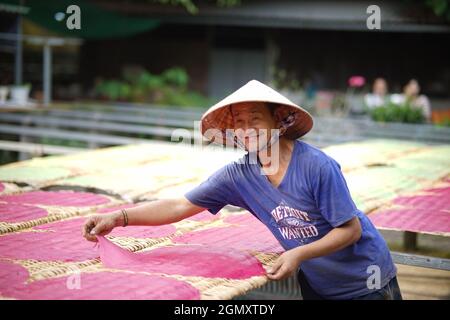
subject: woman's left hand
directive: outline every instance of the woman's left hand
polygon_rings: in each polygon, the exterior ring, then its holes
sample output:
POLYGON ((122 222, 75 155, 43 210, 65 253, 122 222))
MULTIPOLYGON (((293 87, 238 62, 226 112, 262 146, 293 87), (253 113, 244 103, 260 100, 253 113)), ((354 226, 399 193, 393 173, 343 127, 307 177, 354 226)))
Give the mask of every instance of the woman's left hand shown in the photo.
POLYGON ((273 265, 269 271, 268 269, 267 277, 272 280, 280 280, 285 279, 289 277, 294 274, 294 273, 298 268, 301 262, 300 248, 296 248, 287 251, 280 255, 273 265))

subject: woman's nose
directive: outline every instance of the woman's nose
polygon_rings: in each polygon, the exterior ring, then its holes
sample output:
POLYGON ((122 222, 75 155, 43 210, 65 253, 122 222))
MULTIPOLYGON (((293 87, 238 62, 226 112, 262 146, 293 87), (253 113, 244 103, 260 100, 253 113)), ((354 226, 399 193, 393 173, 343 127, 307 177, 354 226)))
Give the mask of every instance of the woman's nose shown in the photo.
POLYGON ((246 131, 251 128, 249 123, 248 122, 244 122, 243 126, 242 127, 243 130, 246 131))
POLYGON ((236 122, 236 126, 235 128, 243 131, 247 130, 249 127, 249 123, 246 121, 242 120, 237 123, 236 122))

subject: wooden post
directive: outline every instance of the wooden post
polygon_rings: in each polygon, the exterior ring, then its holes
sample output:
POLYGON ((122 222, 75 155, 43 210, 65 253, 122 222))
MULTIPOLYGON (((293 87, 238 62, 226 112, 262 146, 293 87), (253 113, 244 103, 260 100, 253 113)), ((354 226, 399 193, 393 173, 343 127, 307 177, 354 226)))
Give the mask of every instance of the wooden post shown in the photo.
POLYGON ((52 93, 52 50, 50 45, 47 41, 44 45, 43 50, 43 84, 44 96, 44 100, 43 102, 45 106, 47 106, 51 103, 52 93))
MULTIPOLYGON (((17 17, 17 28, 16 33, 17 31, 16 45, 15 58, 14 75, 15 81, 15 85, 22 85, 23 78, 22 74, 23 72, 23 54, 22 33, 22 13, 19 13, 17 17)), ((23 1, 21 1, 20 4, 21 6, 23 1)))
POLYGON ((408 251, 416 251, 417 249, 417 233, 413 232, 405 231, 403 237, 403 241, 404 249, 408 251))

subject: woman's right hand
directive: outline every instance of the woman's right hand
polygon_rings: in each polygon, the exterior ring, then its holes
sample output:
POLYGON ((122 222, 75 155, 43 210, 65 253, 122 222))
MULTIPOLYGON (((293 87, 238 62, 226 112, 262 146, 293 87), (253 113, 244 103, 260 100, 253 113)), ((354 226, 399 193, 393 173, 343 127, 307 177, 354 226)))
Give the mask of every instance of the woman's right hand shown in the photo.
POLYGON ((110 233, 119 223, 120 213, 111 213, 109 214, 95 215, 88 218, 85 223, 82 231, 83 235, 86 239, 90 241, 97 242, 96 235, 105 235, 110 233))

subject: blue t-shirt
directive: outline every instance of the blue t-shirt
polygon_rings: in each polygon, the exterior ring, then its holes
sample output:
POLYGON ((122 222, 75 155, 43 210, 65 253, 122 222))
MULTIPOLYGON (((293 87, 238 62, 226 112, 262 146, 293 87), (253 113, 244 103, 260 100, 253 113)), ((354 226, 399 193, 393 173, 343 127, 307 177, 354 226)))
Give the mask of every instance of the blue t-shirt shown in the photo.
POLYGON ((207 209, 214 214, 228 204, 246 209, 266 225, 286 250, 318 240, 324 236, 331 230, 358 216, 362 229, 362 236, 356 243, 329 255, 304 261, 300 267, 311 286, 319 295, 329 299, 350 299, 373 292, 367 284, 369 277, 374 274, 375 269, 380 271, 379 283, 383 288, 396 274, 396 269, 385 241, 364 213, 358 210, 352 199, 339 164, 333 159, 320 150, 302 141, 295 141, 291 159, 284 177, 278 187, 274 187, 263 173, 260 165, 250 160, 249 153, 240 159, 225 166, 216 172, 197 187, 185 194, 186 198, 194 204, 207 209))

